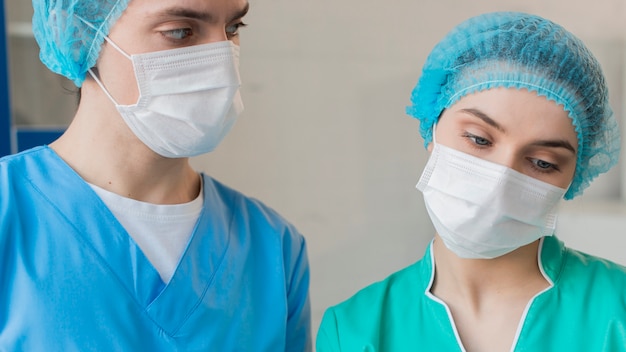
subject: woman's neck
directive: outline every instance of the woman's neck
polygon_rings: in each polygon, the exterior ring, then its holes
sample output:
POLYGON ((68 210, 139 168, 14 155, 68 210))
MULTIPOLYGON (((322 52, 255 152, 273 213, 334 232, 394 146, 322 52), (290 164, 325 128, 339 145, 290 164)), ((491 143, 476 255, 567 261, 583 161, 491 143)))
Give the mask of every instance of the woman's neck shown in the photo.
POLYGON ((478 310, 483 301, 495 298, 502 299, 508 297, 533 296, 550 285, 541 273, 538 263, 538 252, 540 241, 535 241, 514 251, 494 259, 466 259, 458 257, 446 247, 440 237, 436 236, 433 245, 433 250, 435 266, 435 278, 430 292, 444 300, 463 301, 478 310))

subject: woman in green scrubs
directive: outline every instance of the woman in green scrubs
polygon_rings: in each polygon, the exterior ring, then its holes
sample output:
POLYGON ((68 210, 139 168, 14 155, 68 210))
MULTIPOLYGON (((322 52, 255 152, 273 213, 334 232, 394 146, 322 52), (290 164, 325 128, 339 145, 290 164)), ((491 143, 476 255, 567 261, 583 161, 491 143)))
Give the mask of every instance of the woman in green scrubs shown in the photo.
POLYGON ((607 87, 599 64, 582 42, 559 25, 537 16, 520 13, 491 13, 472 18, 455 27, 433 50, 427 60, 406 112, 420 121, 420 131, 431 156, 416 187, 421 191, 436 234, 420 261, 362 290, 346 301, 327 310, 317 335, 317 351, 626 351, 626 267, 570 249, 554 236, 557 209, 561 199, 571 199, 581 194, 593 179, 616 164, 619 156, 619 129, 608 103, 607 87))

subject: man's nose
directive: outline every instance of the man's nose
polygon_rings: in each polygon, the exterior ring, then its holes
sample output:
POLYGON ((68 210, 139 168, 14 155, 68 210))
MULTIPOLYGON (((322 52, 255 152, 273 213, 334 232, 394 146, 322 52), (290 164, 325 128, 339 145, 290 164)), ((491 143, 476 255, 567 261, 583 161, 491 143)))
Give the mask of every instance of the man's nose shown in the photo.
POLYGON ((226 32, 225 27, 221 26, 216 26, 215 28, 211 28, 210 31, 210 35, 209 35, 205 44, 218 42, 230 40, 226 32))

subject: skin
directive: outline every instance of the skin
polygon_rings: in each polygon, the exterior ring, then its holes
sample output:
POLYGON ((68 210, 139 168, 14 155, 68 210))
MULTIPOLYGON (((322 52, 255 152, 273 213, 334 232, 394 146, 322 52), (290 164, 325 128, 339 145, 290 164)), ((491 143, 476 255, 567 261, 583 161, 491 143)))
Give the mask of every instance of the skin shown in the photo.
MULTIPOLYGON (((165 158, 155 153, 140 141, 127 126, 111 101, 89 75, 82 86, 81 99, 75 117, 65 133, 49 146, 87 182, 126 197, 155 204, 176 204, 190 202, 198 196, 200 189, 200 176, 190 166, 188 158, 165 158)), ((108 37, 128 55, 145 53, 229 40, 239 45, 239 28, 243 26, 243 17, 248 9, 247 0, 132 0, 122 15, 113 26, 108 37)), ((117 103, 127 105, 136 103, 139 94, 131 61, 105 41, 95 68, 102 82, 117 103)))
MULTIPOLYGON (((436 142, 472 155, 506 166, 529 176, 562 188, 567 188, 573 178, 576 165, 577 136, 571 121, 562 106, 526 90, 497 88, 465 96, 442 114, 436 129, 436 142)), ((539 240, 495 259, 462 259, 446 248, 437 234, 433 246, 436 270, 435 280, 431 292, 445 302, 450 309, 462 342, 467 351, 510 351, 523 313, 529 301, 538 293, 550 286, 540 272, 537 257, 539 240)))

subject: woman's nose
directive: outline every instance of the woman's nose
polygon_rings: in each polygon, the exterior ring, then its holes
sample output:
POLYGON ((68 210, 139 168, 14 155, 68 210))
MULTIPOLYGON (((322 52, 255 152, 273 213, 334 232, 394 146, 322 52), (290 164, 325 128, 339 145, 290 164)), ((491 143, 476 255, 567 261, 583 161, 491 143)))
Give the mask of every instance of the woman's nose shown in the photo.
POLYGON ((491 161, 507 167, 521 173, 524 173, 523 165, 523 161, 519 154, 513 150, 506 149, 495 155, 491 161))

